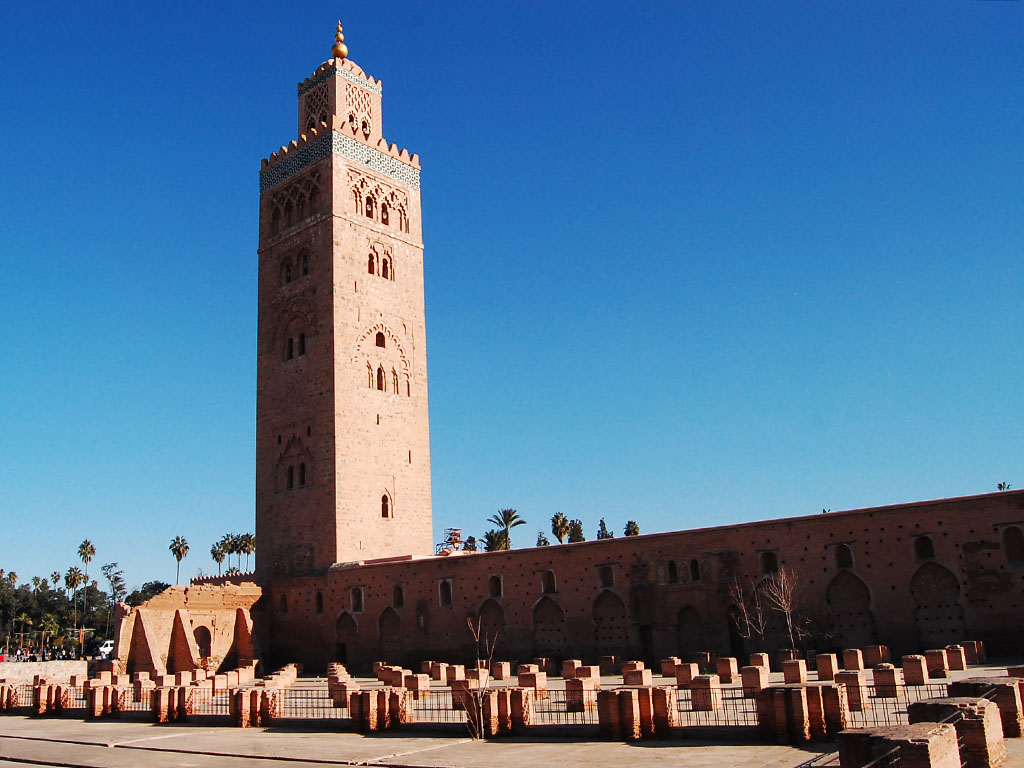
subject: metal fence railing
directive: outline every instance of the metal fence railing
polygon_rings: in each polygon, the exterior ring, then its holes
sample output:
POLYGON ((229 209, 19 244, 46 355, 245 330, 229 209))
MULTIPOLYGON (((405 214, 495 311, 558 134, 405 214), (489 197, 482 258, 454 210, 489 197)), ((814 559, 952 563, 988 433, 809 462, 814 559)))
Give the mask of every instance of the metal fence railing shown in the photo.
POLYGON ((903 725, 908 723, 907 711, 909 704, 924 699, 947 696, 947 686, 943 684, 928 684, 917 686, 865 685, 860 687, 859 695, 848 687, 847 694, 850 705, 847 717, 847 727, 856 728, 903 725))
POLYGON ((740 688, 723 688, 716 707, 707 710, 708 702, 698 700, 696 708, 693 698, 693 692, 689 689, 679 689, 677 696, 678 725, 683 726, 757 726, 756 700, 753 691, 740 688))
POLYGON ((566 691, 565 689, 549 689, 545 698, 537 698, 535 707, 536 723, 540 725, 581 726, 598 724, 598 717, 595 697, 589 700, 578 693, 566 691))
POLYGON ((457 708, 453 701, 452 691, 448 689, 433 689, 422 692, 419 698, 413 701, 412 721, 416 723, 467 723, 467 717, 464 706, 457 708))
POLYGON ((154 689, 148 688, 141 688, 137 689, 133 688, 130 692, 120 698, 119 703, 120 712, 122 717, 129 717, 133 719, 149 719, 152 715, 152 695, 154 689))
POLYGON ((223 690, 212 690, 208 688, 198 689, 190 691, 189 703, 187 715, 201 717, 219 717, 228 718, 230 711, 230 705, 229 694, 223 690))
POLYGON ((326 686, 320 687, 291 687, 277 691, 276 708, 274 715, 274 719, 295 720, 309 720, 316 721, 349 719, 349 708, 335 707, 329 691, 326 686))

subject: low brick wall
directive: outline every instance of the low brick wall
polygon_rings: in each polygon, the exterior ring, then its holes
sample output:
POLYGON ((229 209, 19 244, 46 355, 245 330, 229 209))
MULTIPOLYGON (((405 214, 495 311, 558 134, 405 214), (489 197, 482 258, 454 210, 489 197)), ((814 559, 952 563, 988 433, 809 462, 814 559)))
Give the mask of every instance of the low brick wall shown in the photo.
POLYGON ((11 683, 32 683, 36 675, 40 675, 55 682, 67 683, 72 675, 87 676, 87 670, 88 662, 84 660, 66 660, 62 661, 36 662, 0 662, 0 679, 4 679, 11 683))

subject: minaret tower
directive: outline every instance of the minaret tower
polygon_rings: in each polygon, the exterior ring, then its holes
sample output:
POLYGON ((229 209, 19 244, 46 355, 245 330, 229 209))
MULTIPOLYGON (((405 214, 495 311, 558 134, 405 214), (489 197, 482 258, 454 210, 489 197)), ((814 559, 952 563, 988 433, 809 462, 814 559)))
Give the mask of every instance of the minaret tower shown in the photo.
POLYGON ((401 555, 432 554, 432 527, 419 158, 382 139, 382 85, 350 60, 339 21, 331 57, 298 86, 298 137, 262 162, 260 179, 256 471, 257 576, 259 580, 321 573, 333 564, 401 555))

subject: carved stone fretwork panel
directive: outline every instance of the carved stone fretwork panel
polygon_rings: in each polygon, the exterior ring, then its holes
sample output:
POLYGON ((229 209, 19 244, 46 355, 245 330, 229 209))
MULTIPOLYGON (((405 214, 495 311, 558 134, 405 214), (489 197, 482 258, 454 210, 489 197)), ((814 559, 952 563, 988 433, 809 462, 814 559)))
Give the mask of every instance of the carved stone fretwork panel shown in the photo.
POLYGON ((411 375, 409 361, 398 337, 383 323, 377 323, 363 331, 357 340, 351 360, 356 370, 357 380, 364 382, 360 385, 393 395, 411 396, 411 375))
POLYGON ((277 459, 274 478, 275 492, 298 490, 313 486, 313 460, 312 453, 299 437, 293 436, 284 447, 277 459), (289 485, 289 474, 291 481, 289 485))
POLYGON ((315 169, 296 179, 273 195, 270 206, 270 217, 269 234, 272 236, 311 217, 319 211, 321 199, 321 175, 319 169, 315 169))
POLYGON ((346 106, 354 111, 359 115, 373 119, 371 100, 369 96, 366 92, 351 85, 347 85, 345 90, 346 98, 346 106))
POLYGON ((409 202, 407 193, 388 184, 381 180, 354 170, 349 170, 347 179, 354 213, 361 216, 366 216, 380 223, 397 228, 401 232, 409 233, 409 202), (367 198, 371 199, 370 215, 367 216, 367 198))
POLYGON ((376 335, 379 331, 384 334, 386 345, 384 349, 392 349, 397 351, 397 358, 401 363, 403 370, 409 371, 409 364, 407 356, 398 337, 383 323, 376 323, 363 331, 358 338, 354 348, 354 352, 351 358, 351 362, 356 362, 364 358, 371 358, 379 356, 380 348, 376 346, 376 335))
POLYGON ((392 281, 396 281, 396 268, 392 246, 373 239, 368 239, 367 250, 368 272, 392 281))
POLYGON ((308 92, 303 101, 303 124, 308 132, 314 128, 318 128, 323 123, 329 123, 331 110, 330 108, 328 86, 325 84, 308 92))
POLYGON ((293 299, 283 309, 280 315, 281 321, 274 330, 272 340, 273 348, 282 348, 288 339, 300 332, 305 333, 307 337, 307 344, 312 345, 316 332, 315 312, 311 300, 306 296, 300 296, 293 299))

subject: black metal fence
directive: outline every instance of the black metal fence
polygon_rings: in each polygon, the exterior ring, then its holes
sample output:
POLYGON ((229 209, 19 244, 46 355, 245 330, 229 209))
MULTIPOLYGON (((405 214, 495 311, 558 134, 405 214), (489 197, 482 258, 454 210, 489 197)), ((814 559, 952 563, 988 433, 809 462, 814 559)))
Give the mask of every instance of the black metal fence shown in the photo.
POLYGON ((341 720, 349 718, 349 709, 334 706, 333 700, 327 687, 294 686, 276 691, 276 706, 273 718, 292 721, 305 720, 321 721, 326 720, 341 720))
MULTIPOLYGON (((467 722, 467 716, 464 706, 457 706, 453 698, 453 692, 449 689, 433 689, 419 693, 419 698, 413 701, 412 721, 418 723, 439 723, 446 724, 467 722)), ((467 694, 460 694, 460 698, 467 694)))
POLYGON ((689 689, 679 689, 677 696, 678 726, 757 726, 755 690, 739 688, 722 688, 719 698, 709 700, 708 695, 699 693, 695 707, 693 691, 689 689))
POLYGON ((847 687, 849 710, 847 717, 847 727, 856 728, 903 725, 908 723, 907 709, 910 703, 930 698, 947 696, 947 686, 943 684, 928 684, 919 686, 867 685, 860 686, 858 691, 851 686, 847 687))

